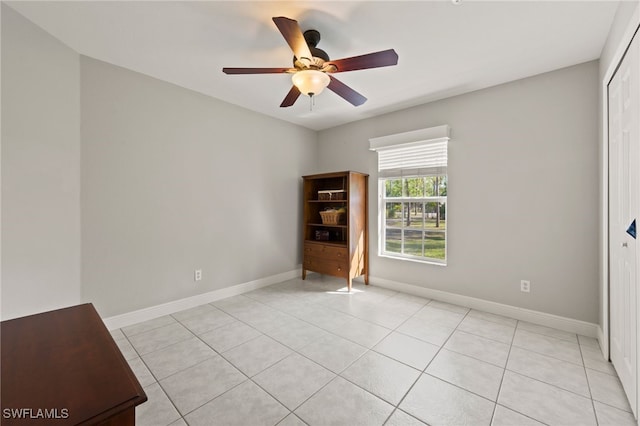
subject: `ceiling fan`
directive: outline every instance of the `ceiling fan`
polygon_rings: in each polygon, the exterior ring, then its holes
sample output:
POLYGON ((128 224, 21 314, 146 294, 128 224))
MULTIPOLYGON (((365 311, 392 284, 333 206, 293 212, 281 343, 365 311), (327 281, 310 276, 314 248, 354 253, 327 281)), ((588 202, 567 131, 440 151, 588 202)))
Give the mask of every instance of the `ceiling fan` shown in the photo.
POLYGON ((223 68, 223 72, 230 75, 247 74, 258 74, 285 73, 292 74, 293 86, 282 102, 280 107, 288 107, 293 105, 301 93, 311 97, 318 95, 327 87, 334 92, 355 106, 362 104, 368 99, 331 75, 335 73, 396 65, 398 61, 398 54, 392 49, 336 60, 330 60, 326 52, 316 47, 320 39, 320 33, 315 30, 308 30, 302 33, 297 21, 284 17, 272 17, 274 22, 294 53, 293 68, 223 68))

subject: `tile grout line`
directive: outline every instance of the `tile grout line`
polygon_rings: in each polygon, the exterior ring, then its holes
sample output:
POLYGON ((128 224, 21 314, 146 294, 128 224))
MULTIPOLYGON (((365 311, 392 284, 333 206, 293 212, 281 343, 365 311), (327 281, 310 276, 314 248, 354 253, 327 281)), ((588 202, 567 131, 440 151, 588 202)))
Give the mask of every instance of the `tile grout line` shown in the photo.
POLYGON ((408 416, 422 423, 424 423, 424 422, 415 416, 410 414, 403 410, 398 407, 394 407, 394 409, 389 416, 382 425, 382 426, 386 426, 390 420, 396 412, 400 412, 407 416, 408 416))
MULTIPOLYGON (((431 359, 424 368, 413 383, 405 393, 396 406, 396 409, 398 409, 402 403, 413 389, 424 373, 425 374, 429 374, 425 372, 429 367, 435 358, 437 357, 456 330, 459 325, 468 315, 471 310, 469 309, 465 314, 456 327, 452 331, 447 338, 442 344, 431 359)), ((393 412, 392 412, 385 422, 385 423, 389 421, 393 412)), ((424 306, 428 306, 432 300, 431 300, 424 306)), ((418 312, 411 317, 412 319, 418 312)), ((442 380, 446 383, 450 383, 448 382, 442 380)), ((441 381, 442 379, 437 378, 441 381)), ((460 387, 455 385, 453 386, 460 387)))
MULTIPOLYGON (((572 394, 582 398, 593 400, 590 396, 586 396, 569 389, 564 388, 553 383, 550 383, 535 377, 508 368, 508 361, 505 367, 505 372, 509 371, 515 374, 517 374, 530 379, 572 394)), ((580 366, 580 365, 545 354, 515 345, 511 345, 509 352, 509 357, 511 352, 511 348, 515 346, 516 348, 550 358, 559 361, 568 363, 576 366, 585 368, 584 364, 580 366)), ((537 422, 544 423, 540 420, 529 416, 522 413, 512 408, 501 404, 498 404, 505 407, 526 417, 531 418, 537 422)), ((587 388, 589 392, 589 395, 591 395, 590 387, 587 380, 587 388)), ((517 323, 520 323, 519 319, 517 323)), ((551 335, 546 337, 552 337, 551 335)), ((586 371, 585 376, 586 378, 586 371)), ((517 326, 516 329, 517 332, 517 326)))
MULTIPOLYGON (((190 412, 183 415, 181 411, 178 408, 176 404, 164 387, 141 356, 140 358, 147 368, 149 370, 156 380, 156 382, 162 391, 173 406, 176 411, 180 417, 184 422, 188 424, 185 418, 186 415, 190 413, 190 412)), ((170 314, 171 318, 172 318, 179 324, 186 329, 197 339, 202 342, 202 340, 190 329, 183 324, 177 319, 170 314)), ((163 348, 156 350, 159 351, 178 344, 189 339, 185 339, 163 348)), ((174 375, 179 373, 185 371, 193 366, 190 366, 162 379, 163 380, 174 375)), ((211 358, 208 358, 194 365, 198 365, 206 361, 211 358)), ((169 425, 180 419, 177 419, 167 425, 169 425)), ((212 347, 211 349, 217 354, 217 353, 212 347)))
POLYGON ((584 356, 582 351, 582 347, 579 345, 580 354, 582 359, 584 372, 586 381, 587 381, 587 387, 589 392, 591 403, 593 410, 594 416, 596 423, 596 425, 599 425, 598 415, 596 410, 595 403, 591 389, 591 383, 588 376, 586 367, 584 364, 584 356))
MULTIPOLYGON (((512 342, 512 346, 518 347, 519 348, 525 350, 548 357, 561 361, 567 362, 577 366, 584 366, 584 361, 582 356, 581 349, 579 343, 572 342, 552 336, 542 334, 533 332, 525 329, 521 330, 532 333, 541 336, 552 339, 556 341, 574 344, 578 346, 581 354, 581 363, 577 363, 569 360, 560 358, 556 356, 533 349, 521 346, 512 342)), ((517 320, 518 324, 522 321, 517 320)), ((516 326, 516 333, 518 329, 516 326)))
POLYGON ((502 386, 504 381, 504 377, 506 373, 508 363, 513 345, 513 342, 518 325, 519 321, 516 319, 516 324, 514 328, 506 359, 504 367, 502 372, 502 376, 498 388, 498 392, 496 396, 496 399, 491 418, 490 424, 493 424, 493 422, 500 397, 502 390, 502 386))
MULTIPOLYGON (((147 386, 151 386, 156 383, 160 389, 167 398, 179 416, 179 418, 167 424, 167 426, 176 421, 184 418, 181 412, 180 412, 172 399, 166 391, 160 382, 160 381, 156 375, 142 357, 142 356, 133 345, 134 344, 130 343, 134 350, 138 355, 138 357, 145 367, 154 378, 155 382, 147 386)), ((165 349, 166 348, 161 348, 157 350, 165 349)), ((174 344, 182 343, 178 342, 174 344)), ((170 345, 166 347, 174 346, 170 345)), ((154 351, 149 353, 156 352, 154 351)))
MULTIPOLYGON (((293 409, 291 409, 288 407, 281 401, 273 395, 266 389, 258 383, 251 378, 248 379, 251 381, 272 397, 275 400, 283 406, 289 411, 289 415, 293 415, 300 419, 300 416, 296 415, 295 411, 303 405, 307 401, 313 397, 320 389, 312 394, 312 395, 299 404, 293 409)), ((334 374, 333 371, 327 369, 321 365, 312 360, 305 357, 309 361, 314 363, 324 369, 334 374)), ((322 389, 334 380, 339 375, 337 375, 320 388, 322 389)), ((298 353, 294 351, 294 352, 283 359, 283 360, 289 357, 295 354, 304 357, 304 355, 298 353)), ((266 368, 252 377, 255 377, 272 367, 272 366, 266 368)), ((284 421, 283 417, 276 425, 284 421)), ((302 423, 309 424, 305 422, 301 419, 304 422, 302 423)))
MULTIPOLYGON (((185 414, 183 417, 192 413, 213 401, 226 394, 237 387, 249 381, 259 387, 286 409, 289 410, 289 415, 293 412, 287 408, 284 404, 259 385, 259 384, 252 380, 252 377, 248 376, 245 372, 241 370, 221 353, 214 350, 216 349, 210 348, 213 350, 224 360, 236 370, 240 373, 245 376, 245 380, 237 384, 226 390, 220 394, 209 400, 185 414)), ((266 370, 281 361, 282 359, 277 361, 273 364, 258 372, 253 376, 256 376, 266 370)), ((249 341, 256 339, 261 336, 257 336, 249 341)), ((197 337, 201 341, 206 344, 208 344, 197 337)), ((283 417, 279 422, 285 419, 283 417)), ((186 368, 188 369, 193 367, 193 366, 186 368)), ((181 372, 186 370, 184 368, 181 372)), ((173 373, 176 374, 178 373, 173 373)), ((180 414, 179 410, 178 411, 180 414)))
POLYGON ((535 381, 558 389, 565 392, 573 394, 573 395, 587 399, 593 399, 589 396, 582 394, 576 392, 545 381, 539 379, 523 373, 508 368, 505 370, 518 375, 535 381))
MULTIPOLYGON (((442 345, 427 364, 424 369, 418 370, 420 373, 415 380, 400 399, 397 405, 395 405, 394 409, 383 423, 383 426, 387 424, 395 412, 399 410, 403 412, 399 407, 406 397, 411 391, 422 375, 426 369, 435 358, 438 354, 446 342, 442 345)), ((419 309, 397 326, 392 332, 396 332, 413 338, 422 341, 422 340, 412 336, 407 335, 397 330, 408 321, 416 316, 418 313, 432 302, 432 299, 428 299, 427 303, 426 303, 419 309)), ((431 344, 433 343, 427 342, 431 344)), ((409 366, 413 368, 415 367, 409 366)), ((415 416, 411 416, 415 418, 415 416)), ((420 419, 417 420, 421 421, 420 419)))
MULTIPOLYGON (((357 383, 341 375, 350 367, 346 367, 342 372, 338 374, 338 376, 363 390, 377 398, 385 402, 394 407, 394 409, 398 407, 403 398, 401 398, 400 403, 396 404, 377 395, 366 389, 357 383)), ((375 353, 375 354, 386 358, 392 361, 400 363, 400 362, 392 358, 385 355, 386 354, 381 354, 372 350, 368 350, 361 358, 368 354, 370 352, 375 353)), ((423 374, 421 370, 419 370, 414 367, 409 366, 405 364, 401 365, 406 366, 419 373, 420 373, 416 379, 413 383, 418 380, 421 375, 423 374)), ((356 360, 354 363, 358 361, 356 360)))
MULTIPOLYGON (((449 348, 445 348, 446 350, 454 353, 460 355, 479 361, 486 363, 501 369, 504 369, 505 367, 500 365, 493 362, 488 361, 484 360, 472 355, 466 354, 458 350, 453 349, 449 348)), ((458 331, 464 333, 464 331, 460 330, 455 330, 453 334, 458 331)), ((502 342, 495 342, 497 343, 506 344, 502 342)), ((473 335, 477 337, 481 337, 483 336, 479 336, 473 335)))

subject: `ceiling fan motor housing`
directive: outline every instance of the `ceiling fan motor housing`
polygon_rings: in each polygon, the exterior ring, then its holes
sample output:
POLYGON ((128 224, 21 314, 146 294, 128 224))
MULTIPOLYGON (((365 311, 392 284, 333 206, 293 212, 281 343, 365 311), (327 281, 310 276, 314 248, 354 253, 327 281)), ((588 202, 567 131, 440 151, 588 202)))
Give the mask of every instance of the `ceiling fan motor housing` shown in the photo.
POLYGON ((314 58, 320 58, 324 60, 325 61, 329 61, 329 57, 327 53, 323 50, 312 46, 310 46, 310 50, 314 58))
POLYGON ((309 47, 316 47, 320 40, 321 40, 321 36, 319 32, 317 30, 309 29, 311 30, 306 30, 303 34, 304 37, 309 47))
MULTIPOLYGON (((308 58, 312 60, 312 64, 311 65, 316 67, 321 68, 324 62, 330 61, 329 55, 323 50, 316 47, 321 39, 320 33, 316 30, 310 29, 312 30, 306 30, 303 34, 313 58, 308 58)), ((295 67, 300 69, 300 67, 304 68, 304 65, 294 55, 293 62, 295 67)))

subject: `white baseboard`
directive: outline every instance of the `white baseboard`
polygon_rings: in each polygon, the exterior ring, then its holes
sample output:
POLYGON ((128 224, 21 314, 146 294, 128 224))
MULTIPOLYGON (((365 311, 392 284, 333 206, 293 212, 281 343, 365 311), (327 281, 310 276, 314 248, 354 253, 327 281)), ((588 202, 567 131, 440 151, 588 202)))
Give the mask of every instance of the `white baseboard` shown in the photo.
MULTIPOLYGON (((454 304, 533 323, 595 338, 600 341, 600 347, 605 348, 602 328, 596 324, 555 315, 471 297, 399 282, 371 276, 369 281, 372 285, 440 301, 454 304)), ((290 271, 271 276, 193 296, 103 319, 107 329, 112 330, 174 313, 218 300, 242 294, 253 290, 296 278, 300 276, 300 269, 290 271)))
POLYGON ((602 334, 600 327, 596 324, 537 311, 471 297, 423 287, 370 276, 369 282, 374 285, 423 297, 479 310, 490 313, 509 317, 586 336, 600 339, 599 333, 602 334))
POLYGON ((108 329, 112 330, 174 313, 183 310, 188 309, 218 300, 242 294, 253 290, 299 277, 301 273, 301 269, 297 269, 286 272, 240 284, 189 297, 150 307, 106 318, 103 321, 108 329))
POLYGON ((602 328, 600 325, 597 325, 597 339, 600 345, 601 350, 605 359, 609 360, 609 354, 608 339, 606 339, 602 328))

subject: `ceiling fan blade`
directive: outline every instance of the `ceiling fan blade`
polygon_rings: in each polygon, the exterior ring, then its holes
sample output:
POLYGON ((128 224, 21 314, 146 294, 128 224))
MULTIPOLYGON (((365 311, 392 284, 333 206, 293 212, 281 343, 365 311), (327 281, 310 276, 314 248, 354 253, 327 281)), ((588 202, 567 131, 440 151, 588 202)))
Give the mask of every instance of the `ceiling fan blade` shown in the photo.
POLYGON ((295 72, 296 70, 292 68, 223 68, 223 72, 230 75, 237 74, 263 74, 282 73, 295 72))
POLYGON ((286 96, 282 102, 280 106, 281 107, 289 107, 293 105, 296 101, 300 95, 301 93, 298 88, 294 85, 293 85, 291 89, 286 96))
POLYGON ((388 49, 390 50, 381 51, 363 55, 352 57, 329 61, 325 63, 325 67, 328 65, 332 65, 336 67, 335 71, 327 70, 330 72, 341 72, 365 69, 397 65, 398 60, 398 56, 394 49, 388 49))
POLYGON ((367 98, 362 95, 351 88, 330 75, 330 82, 327 87, 334 92, 355 106, 359 106, 366 102, 367 98))
POLYGON ((312 59, 312 55, 302 32, 297 21, 284 17, 273 17, 272 19, 278 28, 297 58, 299 59, 304 58, 312 59))

